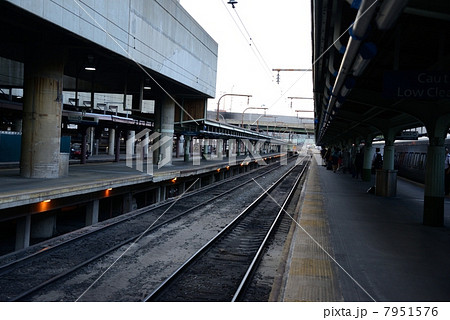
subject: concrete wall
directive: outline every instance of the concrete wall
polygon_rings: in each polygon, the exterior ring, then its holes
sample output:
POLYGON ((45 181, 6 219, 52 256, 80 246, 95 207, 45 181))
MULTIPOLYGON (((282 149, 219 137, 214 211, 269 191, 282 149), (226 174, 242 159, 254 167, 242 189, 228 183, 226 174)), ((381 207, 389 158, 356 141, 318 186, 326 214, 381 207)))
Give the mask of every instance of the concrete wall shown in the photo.
POLYGON ((24 65, 23 63, 7 59, 0 57, 0 84, 10 86, 21 87, 23 86, 24 72, 24 65))
POLYGON ((218 45, 185 10, 176 0, 122 0, 118 1, 72 0, 61 0, 57 1, 43 0, 26 1, 22 0, 5 0, 63 28, 143 65, 164 75, 210 96, 215 96, 218 45))

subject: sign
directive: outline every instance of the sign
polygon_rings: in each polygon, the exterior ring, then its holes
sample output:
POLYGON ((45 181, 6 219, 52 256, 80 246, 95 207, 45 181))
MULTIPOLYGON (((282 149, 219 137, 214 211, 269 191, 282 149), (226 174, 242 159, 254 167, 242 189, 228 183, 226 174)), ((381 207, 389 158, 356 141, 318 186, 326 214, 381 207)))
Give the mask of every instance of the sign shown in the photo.
POLYGON ((450 71, 390 71, 384 73, 383 80, 383 97, 389 99, 402 99, 425 100, 429 100, 450 99, 450 71))
POLYGON ((403 131, 400 136, 398 136, 397 135, 396 140, 418 140, 418 132, 416 131, 403 131))

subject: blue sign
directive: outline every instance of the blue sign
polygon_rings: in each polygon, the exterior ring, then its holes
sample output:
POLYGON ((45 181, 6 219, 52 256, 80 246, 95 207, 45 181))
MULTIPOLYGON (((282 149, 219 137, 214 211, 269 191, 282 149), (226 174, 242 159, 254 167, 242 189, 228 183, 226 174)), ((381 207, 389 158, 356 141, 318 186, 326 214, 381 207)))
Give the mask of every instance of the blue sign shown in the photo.
POLYGON ((391 71, 384 73, 383 82, 383 97, 389 99, 404 99, 427 100, 450 99, 450 71, 391 71))

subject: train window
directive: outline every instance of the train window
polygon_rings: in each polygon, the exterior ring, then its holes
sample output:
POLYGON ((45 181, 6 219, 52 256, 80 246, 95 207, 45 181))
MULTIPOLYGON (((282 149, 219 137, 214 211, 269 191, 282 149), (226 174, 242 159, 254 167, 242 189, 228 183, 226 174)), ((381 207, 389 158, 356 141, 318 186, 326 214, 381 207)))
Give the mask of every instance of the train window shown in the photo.
POLYGON ((411 152, 409 154, 409 160, 408 158, 409 162, 408 165, 409 167, 413 167, 414 165, 414 154, 415 153, 411 152))
POLYGON ((414 153, 413 163, 412 167, 413 165, 413 168, 418 168, 419 164, 419 160, 420 154, 418 153, 414 153))
POLYGON ((398 161, 399 165, 403 165, 405 160, 406 152, 400 152, 398 161))
POLYGON ((412 168, 414 167, 415 159, 415 155, 416 154, 412 153, 410 155, 410 162, 409 166, 412 168))
POLYGON ((407 167, 411 167, 412 165, 412 163, 413 153, 408 153, 406 156, 405 163, 407 167))
POLYGON ((405 152, 403 153, 402 164, 404 166, 406 166, 407 162, 407 153, 405 152))
POLYGON ((420 170, 424 170, 425 168, 426 157, 426 153, 421 153, 420 156, 419 164, 419 168, 420 170))

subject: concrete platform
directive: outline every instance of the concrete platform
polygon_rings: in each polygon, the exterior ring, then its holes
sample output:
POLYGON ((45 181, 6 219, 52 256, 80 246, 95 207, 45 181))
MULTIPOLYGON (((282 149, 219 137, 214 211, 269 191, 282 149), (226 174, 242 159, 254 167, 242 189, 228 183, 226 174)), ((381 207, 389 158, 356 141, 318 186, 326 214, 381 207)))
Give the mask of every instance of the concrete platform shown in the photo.
MULTIPOLYGON (((202 160, 186 162, 179 158, 173 160, 173 165, 161 167, 153 166, 153 175, 148 175, 144 167, 144 172, 136 170, 136 164, 131 168, 126 166, 126 161, 114 162, 107 162, 113 157, 104 156, 90 157, 88 164, 70 164, 68 176, 56 179, 29 179, 21 177, 18 165, 9 164, 9 168, 0 169, 0 209, 35 203, 49 199, 53 199, 91 193, 108 188, 115 188, 147 182, 159 182, 172 179, 176 177, 188 177, 214 171, 229 164, 229 160, 225 158, 218 160, 202 160)), ((235 159, 238 164, 244 160, 247 156, 240 156, 235 159)), ((264 155, 270 158, 275 155, 264 155)))
POLYGON ((447 227, 435 228, 422 225, 423 196, 424 192, 421 186, 399 179, 396 197, 390 198, 381 197, 365 192, 373 183, 353 179, 350 174, 335 173, 318 164, 320 157, 316 153, 303 193, 303 203, 298 223, 291 245, 288 264, 285 272, 284 289, 278 300, 285 301, 450 301, 450 227, 450 199, 445 199, 445 222, 447 227))

